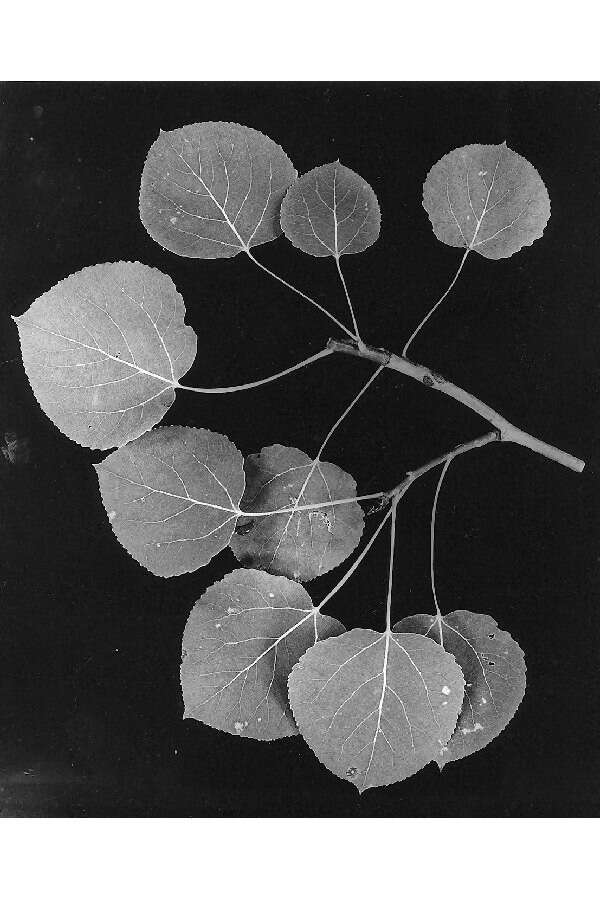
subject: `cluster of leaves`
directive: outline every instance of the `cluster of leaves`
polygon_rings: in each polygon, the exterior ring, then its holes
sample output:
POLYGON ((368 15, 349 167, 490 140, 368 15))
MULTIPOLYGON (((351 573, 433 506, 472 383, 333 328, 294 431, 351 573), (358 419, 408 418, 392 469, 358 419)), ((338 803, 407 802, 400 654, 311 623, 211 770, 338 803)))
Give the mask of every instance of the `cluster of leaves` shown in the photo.
MULTIPOLYGON (((139 262, 114 262, 88 267, 55 285, 17 319, 25 369, 40 406, 66 436, 86 447, 112 451, 96 467, 102 501, 115 536, 132 558, 162 578, 195 571, 229 546, 242 566, 208 589, 195 604, 184 631, 181 676, 186 716, 238 736, 269 740, 301 733, 318 758, 334 773, 363 789, 403 780, 434 760, 441 766, 480 750, 502 730, 517 708, 525 690, 525 666, 521 648, 487 615, 465 611, 407 617, 385 631, 351 630, 319 611, 331 594, 316 607, 303 584, 343 563, 360 544, 364 522, 354 479, 336 465, 279 444, 245 458, 226 436, 192 427, 155 427, 174 401, 176 389, 203 391, 179 384, 195 359, 197 336, 184 322, 185 305, 170 277, 139 262)), ((250 127, 225 123, 201 123, 161 133, 149 151, 141 179, 140 217, 149 235, 163 247, 181 256, 205 259, 230 258, 243 252, 262 269, 251 250, 283 233, 297 248, 312 256, 333 258, 339 270, 342 255, 362 252, 378 238, 381 216, 376 196, 365 180, 336 160, 300 176, 280 146, 250 127)), ((424 204, 439 240, 492 259, 506 258, 541 235, 550 212, 548 194, 534 167, 505 145, 469 145, 452 151, 431 169, 424 186, 424 204)), ((383 526, 383 522, 339 585, 352 573, 383 526)))

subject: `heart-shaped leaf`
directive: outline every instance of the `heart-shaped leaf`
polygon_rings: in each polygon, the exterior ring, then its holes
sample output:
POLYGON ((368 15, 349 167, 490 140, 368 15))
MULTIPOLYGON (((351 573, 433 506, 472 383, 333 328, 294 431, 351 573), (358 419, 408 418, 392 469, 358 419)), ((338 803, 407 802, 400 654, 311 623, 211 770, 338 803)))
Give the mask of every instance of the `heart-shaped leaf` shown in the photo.
POLYGON ((209 562, 212 557, 228 545, 236 523, 238 505, 244 489, 243 458, 237 449, 225 436, 202 429, 187 427, 160 427, 110 454, 96 467, 103 504, 116 537, 131 556, 156 575, 167 577, 193 571, 209 562))
MULTIPOLYGON (((488 615, 459 610, 441 617, 444 648, 453 654, 463 671, 466 681, 464 702, 455 731, 447 745, 439 750, 438 762, 440 769, 447 763, 463 758, 483 748, 503 730, 514 715, 524 695, 526 683, 526 670, 523 652, 508 632, 500 630, 495 620, 488 615)), ((394 631, 424 634, 440 642, 439 625, 435 616, 421 614, 405 618, 394 626, 394 631)))
POLYGON ((313 169, 296 180, 288 190, 281 207, 281 225, 286 236, 296 247, 313 256, 321 257, 330 256, 339 257, 345 254, 362 252, 374 243, 379 236, 381 216, 378 202, 372 187, 360 176, 337 161, 313 169))
MULTIPOLYGON (((353 502, 293 513, 289 512, 251 519, 253 526, 247 533, 235 534, 231 542, 232 551, 243 565, 285 575, 298 581, 308 581, 330 570, 345 560, 360 542, 364 524, 364 514, 358 503, 353 502)), ((258 454, 251 455, 245 460, 246 488, 241 505, 243 510, 255 513, 281 509, 291 510, 296 505, 313 505, 356 496, 356 482, 334 463, 318 462, 309 478, 313 462, 306 454, 295 448, 274 445, 265 448, 258 454)), ((240 523, 242 530, 245 522, 242 516, 240 523)))
POLYGON ((414 774, 435 758, 454 730, 463 699, 464 681, 462 671, 453 658, 431 639, 420 635, 383 633, 362 629, 356 629, 317 644, 308 650, 292 670, 288 683, 290 704, 301 733, 320 761, 336 775, 353 783, 359 791, 400 781, 414 774))
POLYGON ((181 256, 209 259, 232 257, 249 248, 273 240, 281 234, 279 215, 282 198, 297 174, 291 162, 280 146, 260 132, 239 124, 220 122, 190 124, 169 132, 161 132, 149 151, 142 175, 139 204, 141 220, 151 237, 163 247, 181 256))
POLYGON ((504 144, 497 145, 469 145, 453 150, 436 163, 429 172, 423 188, 423 205, 429 216, 436 236, 444 243, 454 247, 469 248, 490 259, 500 259, 508 257, 541 237, 550 215, 550 201, 545 185, 535 168, 525 159, 504 144))
POLYGON ((228 733, 264 740, 273 740, 298 733, 288 702, 287 680, 292 667, 304 652, 317 640, 344 632, 341 622, 318 613, 305 589, 287 578, 249 569, 241 569, 228 574, 223 580, 212 586, 194 606, 184 631, 181 679, 185 707, 184 718, 194 718, 228 733))
POLYGON ((120 446, 144 433, 160 420, 174 401, 177 382, 192 365, 196 352, 196 336, 192 328, 184 325, 185 306, 171 279, 159 271, 139 263, 117 262, 88 267, 60 282, 35 301, 25 313, 16 319, 25 369, 35 395, 42 409, 64 434, 85 447, 104 449, 120 446))

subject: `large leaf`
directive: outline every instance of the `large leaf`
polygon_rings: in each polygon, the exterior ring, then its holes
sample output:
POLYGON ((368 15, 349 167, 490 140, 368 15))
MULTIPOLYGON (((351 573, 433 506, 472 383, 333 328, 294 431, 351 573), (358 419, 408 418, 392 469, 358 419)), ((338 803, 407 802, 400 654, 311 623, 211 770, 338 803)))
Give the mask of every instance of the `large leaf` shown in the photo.
POLYGON ((377 199, 372 187, 360 176, 337 161, 316 168, 303 175, 289 188, 281 207, 281 225, 286 236, 296 247, 313 256, 340 256, 364 251, 376 241, 379 235, 381 216, 377 199))
POLYGON ((292 667, 304 652, 319 639, 342 633, 344 629, 340 622, 316 611, 305 588, 289 579, 259 571, 242 569, 232 572, 212 587, 195 603, 184 632, 181 680, 185 707, 184 718, 193 718, 229 733, 264 740, 272 740, 299 733, 288 704, 287 680, 292 667))
POLYGON ((214 555, 228 545, 237 519, 236 510, 244 489, 243 458, 234 445, 224 436, 202 429, 187 427, 159 427, 106 457, 96 468, 103 502, 111 525, 117 538, 131 556, 156 575, 167 577, 193 571, 209 562, 214 555))
MULTIPOLYGON (((495 620, 488 615, 459 610, 441 617, 444 648, 454 655, 465 675, 466 682, 464 703, 453 735, 446 747, 440 749, 437 762, 441 769, 446 763, 460 759, 482 749, 502 731, 514 715, 524 695, 526 683, 526 670, 523 652, 510 634, 499 629, 495 620)), ((422 614, 404 618, 394 627, 394 631, 424 634, 440 642, 439 627, 436 617, 422 614)))
POLYGON ((429 638, 420 635, 383 633, 360 628, 317 644, 308 650, 293 669, 289 679, 289 698, 293 713, 301 733, 320 761, 339 777, 351 781, 361 792, 368 788, 400 781, 417 772, 436 757, 453 732, 462 703, 464 688, 463 674, 453 657, 429 638))
MULTIPOLYGON (((353 502, 308 511, 284 513, 246 520, 240 517, 241 534, 234 534, 230 547, 243 565, 263 569, 301 581, 308 581, 330 570, 345 560, 359 543, 364 524, 364 514, 358 503, 353 502)), ((294 506, 324 503, 356 496, 356 482, 335 464, 318 462, 303 491, 303 486, 314 462, 300 450, 279 445, 264 448, 259 454, 251 455, 245 460, 246 486, 241 506, 244 511, 263 512, 279 509, 291 510, 294 506)))
POLYGON ((535 168, 525 159, 504 144, 497 145, 468 145, 451 151, 432 167, 425 182, 423 192, 423 205, 429 215, 435 234, 443 243, 456 247, 467 247, 490 259, 506 258, 541 237, 550 215, 550 201, 545 185, 535 168))
POLYGON ((83 446, 101 449, 119 446, 143 434, 161 419, 174 400, 177 381, 192 365, 196 351, 196 335, 190 327, 184 325, 185 306, 171 279, 159 271, 139 263, 117 262, 88 267, 60 282, 36 300, 24 314, 16 318, 25 369, 37 400, 44 411, 64 434, 83 446))
POLYGON ((185 126, 170 132, 161 132, 150 149, 142 174, 139 204, 141 220, 151 237, 163 247, 181 256, 209 259, 232 257, 248 248, 273 240, 281 234, 279 219, 281 200, 297 174, 290 160, 281 148, 264 134, 243 125, 221 122, 205 122, 185 126))

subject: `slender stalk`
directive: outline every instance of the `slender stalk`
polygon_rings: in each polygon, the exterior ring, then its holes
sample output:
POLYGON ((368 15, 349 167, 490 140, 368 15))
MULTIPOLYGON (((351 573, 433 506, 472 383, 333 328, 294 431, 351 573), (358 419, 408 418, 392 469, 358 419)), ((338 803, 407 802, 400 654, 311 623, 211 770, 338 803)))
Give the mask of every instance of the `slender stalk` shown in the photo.
POLYGON ((365 546, 359 555, 351 566, 341 579, 320 603, 315 609, 319 610, 340 590, 356 570, 361 563, 392 514, 392 509, 390 508, 365 546))
POLYGON ((208 394, 223 394, 236 392, 250 389, 274 381, 306 366, 333 353, 331 349, 325 349, 290 367, 280 372, 268 377, 255 381, 241 385, 215 388, 206 388, 194 387, 183 385, 177 382, 175 388, 187 391, 208 394))
POLYGON ((442 618, 436 595, 434 564, 435 552, 435 528, 437 507, 438 499, 442 483, 449 466, 454 458, 454 455, 450 455, 447 459, 443 466, 437 485, 432 507, 430 537, 430 573, 432 593, 436 611, 436 616, 439 632, 441 646, 443 647, 442 618))
POLYGON ((344 276, 341 269, 339 254, 335 254, 335 260, 337 269, 344 291, 349 308, 355 333, 358 341, 359 346, 364 346, 364 343, 361 338, 355 314, 344 276))
POLYGON ((386 609, 386 634, 391 633, 391 615, 392 593, 394 560, 396 529, 396 516, 397 506, 400 496, 398 496, 392 502, 391 511, 390 556, 389 563, 388 586, 386 609))
POLYGON ((465 251, 455 275, 447 289, 422 320, 413 332, 403 348, 402 356, 406 356, 409 346, 420 331, 448 295, 458 279, 471 248, 469 245, 465 251))
POLYGON ((375 493, 311 504, 288 507, 268 511, 254 512, 248 512, 237 510, 230 510, 246 517, 252 517, 261 518, 267 516, 295 512, 312 511, 339 505, 344 505, 374 499, 380 499, 386 496, 386 492, 382 491, 375 493))
POLYGON ((499 439, 498 432, 491 432, 480 437, 460 445, 447 453, 437 457, 424 464, 417 469, 408 473, 406 477, 397 486, 386 492, 380 492, 318 503, 257 512, 246 512, 242 510, 224 510, 235 512, 244 517, 261 517, 280 514, 308 511, 372 499, 385 499, 397 503, 412 484, 420 477, 432 469, 455 458, 473 449, 479 448, 499 439))
POLYGON ((576 472, 584 471, 585 462, 572 455, 536 438, 515 426, 485 403, 432 370, 381 348, 360 347, 354 342, 330 339, 327 346, 332 350, 365 358, 406 375, 424 384, 428 387, 451 397, 472 410, 488 421, 499 432, 501 441, 516 443, 552 460, 576 472))
POLYGON ((350 330, 338 319, 324 307, 306 294, 283 279, 256 259, 252 254, 250 249, 246 248, 245 251, 247 255, 257 267, 269 275, 317 308, 339 327, 344 332, 353 339, 360 340, 358 336, 350 330))
MULTIPOLYGON (((379 366, 375 372, 371 376, 334 424, 323 441, 314 461, 313 466, 317 465, 328 442, 341 423, 347 416, 356 404, 364 394, 385 366, 379 366)), ((312 470, 307 479, 308 482, 312 474, 312 470)))

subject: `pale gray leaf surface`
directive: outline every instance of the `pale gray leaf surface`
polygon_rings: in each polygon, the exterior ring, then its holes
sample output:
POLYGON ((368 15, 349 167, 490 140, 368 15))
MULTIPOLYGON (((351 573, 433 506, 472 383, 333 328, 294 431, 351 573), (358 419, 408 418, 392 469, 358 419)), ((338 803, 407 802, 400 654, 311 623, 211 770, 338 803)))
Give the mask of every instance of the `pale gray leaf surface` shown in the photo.
POLYGON ((249 248, 273 240, 281 234, 279 219, 282 198, 297 174, 290 160, 280 146, 260 132, 242 125, 223 122, 194 123, 169 132, 161 132, 149 151, 142 175, 139 205, 142 223, 152 238, 163 247, 181 256, 208 259, 232 257, 249 248))
POLYGON ((317 612, 305 588, 287 578, 249 569, 241 569, 231 573, 208 590, 196 603, 187 622, 183 638, 183 659, 181 669, 181 681, 185 707, 184 718, 192 718, 232 734, 263 740, 273 740, 298 733, 288 702, 287 680, 292 667, 304 652, 319 639, 344 632, 341 622, 317 612))
MULTIPOLYGON (((495 620, 488 615, 459 610, 441 617, 444 648, 453 654, 463 671, 466 681, 464 702, 455 731, 446 747, 439 749, 438 764, 441 768, 447 763, 463 758, 483 748, 503 730, 514 715, 523 698, 526 684, 526 668, 523 652, 508 632, 500 630, 495 620)), ((435 616, 421 614, 405 618, 394 626, 394 631, 411 632, 427 635, 440 643, 439 627, 435 616)))
POLYGON ((464 676, 453 657, 428 637, 412 634, 379 633, 371 630, 357 629, 323 641, 308 650, 293 669, 288 682, 291 708, 301 733, 320 761, 336 775, 353 783, 359 791, 400 781, 414 774, 434 759, 454 731, 464 692, 464 676))
MULTIPOLYGON (((298 581, 307 581, 327 572, 345 560, 359 543, 364 525, 364 514, 359 504, 353 502, 311 511, 291 512, 250 519, 248 534, 235 534, 231 541, 231 547, 238 560, 244 565, 287 576, 298 581)), ((254 513, 279 509, 291 509, 298 500, 298 505, 318 504, 356 496, 356 484, 353 478, 333 463, 319 462, 303 490, 313 462, 307 454, 295 448, 274 445, 247 457, 245 462, 246 488, 241 505, 242 510, 254 513)), ((241 516, 240 525, 246 521, 241 516)))
POLYGON ((117 262, 88 267, 60 282, 36 300, 25 313, 16 319, 25 369, 37 400, 44 411, 59 429, 71 439, 86 447, 104 449, 120 446, 144 433, 160 421, 175 399, 175 383, 191 368, 196 352, 196 334, 184 322, 185 306, 171 279, 159 271, 139 263, 117 262))
POLYGON ((281 223, 284 233, 294 246, 311 255, 319 257, 330 256, 339 257, 345 254, 362 252, 374 243, 379 236, 381 217, 379 205, 374 191, 361 176, 337 161, 316 168, 301 176, 288 190, 281 207, 281 223))
POLYGON ((205 564, 228 544, 236 524, 238 504, 244 489, 243 456, 225 436, 202 429, 187 427, 160 427, 110 454, 96 467, 103 504, 116 537, 131 556, 156 575, 167 577, 194 571, 205 564))
POLYGON ((468 145, 451 151, 432 167, 426 179, 423 190, 423 205, 428 214, 436 236, 444 243, 454 247, 469 248, 490 259, 500 259, 508 257, 541 237, 550 215, 550 200, 544 183, 535 168, 524 158, 503 144, 497 145, 468 145))

